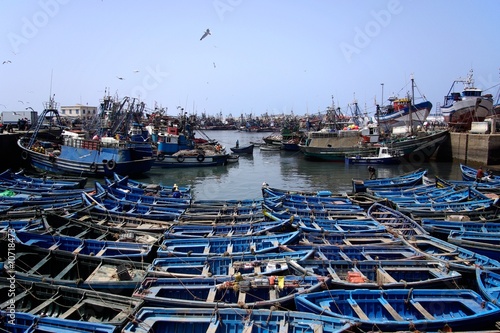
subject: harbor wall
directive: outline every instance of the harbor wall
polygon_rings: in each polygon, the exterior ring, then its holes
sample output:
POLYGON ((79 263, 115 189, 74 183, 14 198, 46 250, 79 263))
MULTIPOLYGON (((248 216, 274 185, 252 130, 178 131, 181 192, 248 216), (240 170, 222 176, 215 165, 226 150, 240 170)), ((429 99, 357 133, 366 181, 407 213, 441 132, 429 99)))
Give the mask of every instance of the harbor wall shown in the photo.
POLYGON ((460 133, 450 133, 449 139, 449 143, 445 142, 439 151, 444 156, 449 156, 453 160, 455 160, 465 164, 492 165, 500 165, 500 134, 482 134, 460 133))

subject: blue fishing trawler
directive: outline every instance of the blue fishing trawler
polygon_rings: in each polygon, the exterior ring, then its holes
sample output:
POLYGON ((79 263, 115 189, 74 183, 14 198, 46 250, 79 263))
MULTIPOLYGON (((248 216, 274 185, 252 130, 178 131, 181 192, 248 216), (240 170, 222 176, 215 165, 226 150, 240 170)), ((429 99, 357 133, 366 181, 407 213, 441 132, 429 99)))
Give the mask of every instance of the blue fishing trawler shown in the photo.
POLYGON ((52 97, 46 104, 33 131, 20 138, 17 143, 21 150, 21 158, 35 168, 44 171, 57 174, 67 174, 94 177, 112 176, 114 172, 127 175, 144 173, 150 170, 154 162, 150 143, 126 140, 119 136, 114 137, 104 136, 109 131, 101 127, 92 139, 73 132, 66 131, 58 111, 58 105, 52 97))

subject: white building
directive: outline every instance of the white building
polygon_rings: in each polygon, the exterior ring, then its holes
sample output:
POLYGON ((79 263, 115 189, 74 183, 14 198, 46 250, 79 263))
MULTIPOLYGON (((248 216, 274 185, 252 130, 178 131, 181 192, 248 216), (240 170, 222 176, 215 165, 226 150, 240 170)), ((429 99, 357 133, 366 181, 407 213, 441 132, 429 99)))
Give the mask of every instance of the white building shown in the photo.
POLYGON ((74 119, 78 118, 83 120, 86 119, 90 119, 97 115, 98 114, 97 107, 85 105, 77 104, 76 105, 70 106, 61 106, 60 111, 60 115, 67 118, 74 119))

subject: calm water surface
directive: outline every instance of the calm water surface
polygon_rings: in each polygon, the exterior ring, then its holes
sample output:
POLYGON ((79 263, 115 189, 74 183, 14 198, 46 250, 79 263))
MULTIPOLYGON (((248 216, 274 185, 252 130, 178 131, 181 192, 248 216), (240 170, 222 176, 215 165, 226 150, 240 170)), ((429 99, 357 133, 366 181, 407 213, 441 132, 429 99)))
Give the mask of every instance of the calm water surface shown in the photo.
MULTIPOLYGON (((146 182, 168 185, 190 185, 195 199, 252 199, 261 198, 261 186, 265 181, 272 187, 294 190, 312 191, 329 190, 335 193, 340 193, 352 191, 352 178, 363 179, 368 178, 367 166, 358 165, 348 165, 336 162, 321 162, 305 160, 300 152, 274 151, 262 151, 257 146, 251 156, 240 155, 239 162, 225 166, 192 168, 178 168, 168 169, 154 168, 144 176, 136 179, 146 182)), ((458 163, 440 163, 432 161, 428 163, 404 163, 399 165, 377 166, 377 177, 393 177, 420 168, 427 168, 429 177, 437 175, 445 179, 462 179, 458 163)), ((273 133, 255 133, 235 131, 204 131, 209 138, 217 140, 229 150, 239 140, 240 147, 254 142, 261 142, 262 138, 273 133)))

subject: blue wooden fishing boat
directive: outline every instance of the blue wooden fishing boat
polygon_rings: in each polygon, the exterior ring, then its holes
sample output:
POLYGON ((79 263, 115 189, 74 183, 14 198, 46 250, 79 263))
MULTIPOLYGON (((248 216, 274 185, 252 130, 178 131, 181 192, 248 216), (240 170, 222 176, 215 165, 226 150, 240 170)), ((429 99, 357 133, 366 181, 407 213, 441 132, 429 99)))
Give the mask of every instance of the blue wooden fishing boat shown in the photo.
POLYGON ((78 184, 78 189, 84 189, 87 183, 88 177, 75 176, 61 175, 47 173, 45 172, 39 173, 32 170, 19 169, 19 170, 15 172, 16 175, 23 176, 31 178, 36 178, 51 182, 56 182, 60 181, 67 182, 73 182, 78 184))
POLYGON ((278 332, 283 333, 303 333, 308 331, 330 333, 347 333, 354 329, 354 324, 344 320, 337 319, 332 317, 303 312, 260 309, 203 309, 181 308, 145 307, 137 312, 134 319, 129 322, 122 331, 122 333, 139 333, 176 332, 190 333, 223 331, 229 333, 251 332, 256 333, 278 332))
POLYGON ((318 218, 300 217, 293 220, 293 224, 303 232, 323 232, 327 233, 332 232, 359 233, 370 233, 383 232, 387 231, 386 227, 382 225, 378 222, 370 218, 362 219, 326 219, 318 218))
POLYGON ((334 194, 329 191, 319 191, 314 193, 310 192, 287 191, 282 189, 278 189, 270 187, 266 182, 262 186, 262 194, 263 198, 272 199, 272 200, 277 199, 284 199, 296 202, 323 202, 329 204, 352 204, 352 201, 344 194, 334 194))
POLYGON ((44 234, 74 237, 84 239, 94 239, 104 241, 112 241, 136 243, 147 244, 159 244, 163 238, 162 233, 148 232, 140 230, 132 230, 121 227, 106 226, 86 220, 82 220, 49 212, 44 212, 41 220, 44 228, 42 230, 35 225, 35 228, 27 227, 23 230, 37 233, 44 234))
POLYGON ((144 191, 148 192, 152 192, 160 196, 171 196, 175 186, 181 193, 183 197, 187 197, 191 195, 191 186, 187 185, 179 185, 175 184, 169 185, 155 184, 143 182, 137 180, 131 179, 127 176, 121 176, 115 172, 113 175, 113 180, 107 179, 109 178, 104 178, 107 185, 114 184, 125 189, 135 193, 139 193, 144 194, 144 191), (143 190, 141 191, 136 191, 137 190, 143 190))
POLYGON ((277 197, 285 195, 295 196, 306 197, 307 200, 314 200, 316 197, 319 201, 323 199, 328 200, 339 198, 345 198, 347 195, 338 193, 336 194, 328 190, 324 190, 313 192, 309 191, 282 189, 271 187, 265 181, 262 185, 262 189, 263 197, 277 197))
POLYGON ((256 254, 276 251, 280 245, 285 245, 298 239, 300 233, 297 231, 296 232, 244 237, 232 237, 228 238, 224 237, 197 239, 199 238, 181 239, 165 239, 158 250, 158 257, 177 256, 201 256, 205 257, 209 256, 226 255, 231 255, 256 254))
POLYGON ((421 252, 410 246, 398 243, 388 246, 368 245, 287 245, 286 248, 295 251, 315 250, 314 259, 325 260, 344 260, 356 262, 363 261, 392 260, 418 260, 426 258, 421 252))
POLYGON ((247 223, 243 222, 235 224, 218 224, 214 225, 202 224, 174 224, 169 230, 165 232, 165 238, 196 238, 219 237, 231 237, 254 236, 270 233, 278 232, 291 231, 291 219, 272 221, 266 220, 247 223))
POLYGON ((331 232, 325 233, 316 232, 312 233, 302 233, 298 244, 305 245, 317 245, 315 246, 324 245, 371 245, 385 246, 399 244, 403 241, 401 239, 389 233, 351 233, 337 232, 335 233, 331 232))
MULTIPOLYGON (((99 140, 89 140, 77 135, 71 135, 63 131, 64 126, 60 118, 57 104, 51 96, 50 102, 46 103, 45 108, 39 116, 39 121, 34 127, 33 132, 26 136, 21 137, 17 142, 18 146, 21 150, 21 158, 31 164, 34 168, 56 174, 70 174, 80 176, 99 177, 110 176, 115 172, 128 175, 145 173, 150 170, 154 162, 151 152, 151 144, 147 142, 136 142, 120 140, 110 137, 99 136, 99 140), (57 127, 58 135, 53 135, 59 140, 49 140, 48 137, 42 138, 41 133, 41 128, 48 125, 43 123, 51 118, 60 127, 57 127), (144 150, 150 150, 149 156, 144 156, 144 150)), ((50 123, 50 131, 54 128, 50 123)))
POLYGON ((476 198, 471 200, 458 202, 440 202, 418 203, 413 203, 397 202, 396 204, 397 210, 415 216, 428 215, 433 212, 436 216, 453 213, 472 212, 486 211, 490 209, 497 199, 483 198, 485 199, 476 198))
POLYGON ((450 243, 464 248, 483 255, 495 260, 500 260, 500 245, 499 241, 500 237, 500 233, 488 233, 469 231, 452 231, 448 236, 447 241, 450 243))
POLYGON ((478 268, 476 271, 476 281, 478 290, 485 299, 491 302, 496 303, 500 300, 500 274, 491 271, 478 268))
POLYGON ((452 231, 461 232, 469 232, 492 233, 496 233, 500 234, 500 223, 496 222, 468 221, 441 220, 425 218, 420 220, 420 223, 424 229, 430 233, 434 236, 445 240, 452 231))
POLYGON ((24 175, 23 173, 15 173, 8 169, 1 173, 0 174, 0 181, 5 182, 12 182, 20 184, 33 185, 39 185, 43 187, 53 188, 68 189, 76 189, 83 188, 86 182, 86 178, 83 178, 83 180, 73 180, 55 179, 45 176, 37 177, 24 175))
POLYGON ((200 213, 185 213, 175 220, 176 223, 183 224, 201 224, 205 225, 210 224, 216 225, 223 224, 231 224, 260 222, 269 220, 263 213, 258 210, 250 210, 246 209, 247 213, 236 210, 233 214, 231 211, 221 210, 221 213, 214 212, 200 213))
POLYGON ((304 203, 294 202, 286 200, 271 200, 266 198, 263 203, 268 207, 273 210, 285 209, 296 212, 309 212, 313 211, 326 213, 334 211, 341 211, 362 212, 363 210, 361 207, 351 203, 347 204, 334 204, 312 203, 304 203))
POLYGON ((295 221, 303 218, 332 220, 336 220, 340 219, 345 220, 364 220, 368 217, 365 211, 336 210, 320 211, 314 209, 312 210, 283 209, 279 207, 269 207, 264 203, 262 204, 263 210, 262 209, 263 215, 272 219, 285 219, 293 217, 295 221))
POLYGON ((473 273, 477 267, 497 272, 500 272, 500 263, 499 261, 477 253, 460 246, 458 246, 429 235, 416 235, 404 240, 405 243, 415 248, 431 258, 444 261, 452 269, 460 272, 473 273))
POLYGON ((385 178, 370 180, 363 180, 353 179, 352 182, 353 188, 353 192, 364 192, 368 189, 373 190, 379 188, 384 188, 391 187, 389 188, 404 186, 415 186, 423 183, 423 178, 427 171, 420 169, 400 176, 389 178, 385 178))
POLYGON ((390 208, 386 206, 379 203, 375 203, 369 208, 367 213, 371 218, 379 223, 385 227, 389 232, 394 233, 400 235, 404 237, 411 237, 415 235, 422 235, 428 233, 419 224, 409 217, 396 210, 390 208))
POLYGON ((103 214, 110 215, 127 217, 144 218, 165 221, 172 221, 178 218, 185 210, 181 208, 175 208, 160 206, 140 204, 138 203, 129 203, 119 200, 103 199, 98 196, 93 196, 83 193, 82 196, 84 205, 86 206, 88 211, 98 211, 103 214))
POLYGON ((112 325, 106 324, 73 320, 48 317, 44 315, 37 316, 24 312, 20 312, 0 311, 0 319, 1 317, 0 327, 6 332, 18 333, 33 332, 69 333, 112 333, 116 331, 116 327, 112 325))
POLYGON ((165 221, 154 219, 149 219, 145 217, 137 217, 125 216, 118 214, 109 214, 105 211, 89 210, 86 207, 69 213, 67 212, 61 212, 61 215, 68 218, 77 219, 80 221, 96 224, 102 227, 117 228, 121 228, 124 232, 129 231, 139 231, 159 233, 161 234, 170 228, 174 222, 172 221, 165 221))
POLYGON ((387 197, 386 198, 390 199, 393 203, 403 205, 408 205, 406 204, 415 205, 433 203, 448 203, 466 201, 476 199, 487 199, 482 193, 472 188, 468 187, 459 188, 449 187, 447 188, 437 188, 424 194, 417 195, 399 196, 395 195, 387 197))
POLYGON ((146 260, 152 253, 153 247, 149 244, 134 243, 114 241, 106 241, 91 239, 83 239, 75 237, 48 235, 42 235, 34 233, 22 231, 9 231, 15 242, 28 246, 38 247, 51 250, 57 250, 66 251, 73 254, 89 255, 99 257, 107 257, 121 259, 125 259, 137 261, 146 260))
POLYGON ((241 155, 242 154, 253 154, 254 146, 254 144, 249 144, 251 145, 243 146, 239 146, 231 147, 230 150, 234 153, 241 155))
MULTIPOLYGON (((131 296, 133 291, 144 279, 149 264, 112 258, 73 254, 66 251, 42 249, 16 244, 15 260, 4 262, 12 265, 11 269, 15 271, 12 275, 17 281, 42 282, 53 285, 101 291, 126 296, 131 296)), ((2 246, 7 249, 7 241, 1 241, 2 246)))
POLYGON ((291 260, 305 260, 313 257, 315 252, 314 249, 303 249, 305 250, 275 252, 271 252, 262 254, 248 255, 229 256, 195 257, 164 257, 154 259, 151 265, 148 269, 148 276, 165 277, 222 277, 233 276, 237 273, 243 276, 255 276, 284 275, 288 270, 288 262, 291 260))
POLYGON ((199 308, 269 308, 273 306, 279 309, 288 309, 294 307, 294 297, 301 294, 319 291, 326 287, 328 278, 313 276, 282 275, 278 276, 242 276, 237 274, 232 278, 164 278, 145 281, 138 290, 133 295, 143 300, 149 306, 199 308))
MULTIPOLYGON (((116 295, 109 293, 70 287, 41 283, 25 282, 21 280, 15 280, 15 296, 1 299, 0 310, 5 311, 10 311, 12 302, 15 302, 15 311, 21 313, 27 313, 39 317, 48 317, 69 320, 75 320, 81 322, 85 327, 85 323, 99 323, 105 325, 111 325, 115 327, 115 331, 119 331, 127 323, 129 318, 143 305, 143 300, 131 297, 116 295)), ((8 290, 11 282, 6 278, 1 277, 0 282, 3 290, 8 290)), ((61 328, 59 332, 67 332, 61 328)), ((43 332, 35 330, 34 332, 43 332)))
POLYGON ((122 176, 117 173, 113 173, 113 180, 105 179, 107 183, 115 183, 118 185, 124 186, 128 188, 137 189, 142 189, 160 192, 158 195, 163 194, 163 192, 167 193, 171 193, 174 187, 177 187, 180 192, 185 195, 191 193, 191 187, 187 185, 180 185, 174 184, 170 185, 166 185, 149 183, 131 179, 127 176, 122 176))
MULTIPOLYGON (((460 168, 462 175, 462 179, 465 181, 471 181, 475 182, 478 169, 473 168, 469 166, 462 164, 460 164, 460 168)), ((500 176, 495 175, 491 174, 488 178, 488 176, 485 169, 485 177, 483 181, 487 183, 490 182, 496 183, 500 182, 500 176)))
POLYGON ((150 205, 155 206, 161 206, 179 208, 185 209, 190 207, 191 198, 181 198, 156 196, 148 194, 139 194, 128 192, 115 186, 109 186, 103 185, 98 182, 95 182, 95 190, 98 197, 105 198, 115 201, 120 201, 125 203, 150 205))
POLYGON ((445 288, 451 283, 455 283, 462 278, 459 272, 450 270, 443 262, 426 260, 367 260, 358 262, 354 260, 304 260, 290 261, 289 266, 295 275, 317 276, 327 276, 331 278, 328 282, 329 287, 335 289, 363 289, 361 288, 374 289, 445 288))
POLYGON ((405 289, 377 290, 357 289, 355 290, 331 290, 299 295, 295 298, 297 310, 332 316, 336 318, 358 322, 361 330, 365 331, 375 329, 382 331, 436 331, 440 330, 467 331, 492 328, 500 315, 500 309, 497 305, 487 301, 474 291, 466 289, 405 289))

